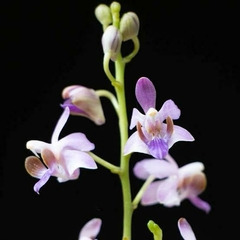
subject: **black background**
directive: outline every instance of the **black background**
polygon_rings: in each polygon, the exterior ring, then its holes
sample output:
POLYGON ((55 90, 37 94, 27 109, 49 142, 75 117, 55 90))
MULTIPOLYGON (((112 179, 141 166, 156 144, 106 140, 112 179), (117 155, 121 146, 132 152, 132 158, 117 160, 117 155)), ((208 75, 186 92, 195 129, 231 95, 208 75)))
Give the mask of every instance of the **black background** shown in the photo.
MULTIPOLYGON (((102 28, 94 15, 94 8, 101 3, 110 5, 111 1, 31 1, 8 2, 3 6, 2 33, 3 60, 2 69, 2 140, 2 182, 1 207, 4 214, 0 239, 4 240, 21 239, 60 239, 77 239, 80 228, 93 217, 99 217, 104 221, 98 239, 121 239, 122 220, 122 205, 120 183, 117 177, 102 167, 95 171, 82 169, 80 179, 60 184, 53 178, 43 187, 38 195, 32 190, 36 180, 27 174, 24 168, 24 159, 31 154, 25 147, 26 141, 35 139, 49 142, 56 123, 63 110, 58 106, 62 103, 61 92, 64 87, 74 84, 79 84, 92 88, 113 90, 102 69, 103 53, 101 43, 102 28)), ((177 142, 170 151, 180 166, 195 161, 203 161, 209 185, 200 197, 211 204, 212 210, 208 215, 196 208, 186 200, 182 202, 181 207, 165 208, 160 205, 145 207, 139 206, 133 216, 133 239, 153 239, 146 225, 151 218, 163 228, 164 239, 181 239, 177 226, 177 219, 184 216, 191 224, 198 239, 232 239, 235 224, 233 218, 238 212, 238 186, 239 100, 239 42, 238 7, 233 1, 145 1, 123 0, 121 14, 132 10, 140 17, 140 50, 136 57, 126 66, 126 86, 129 120, 133 107, 139 107, 134 94, 135 82, 144 75, 153 81, 157 90, 157 109, 168 99, 173 99, 181 110, 181 117, 175 123, 188 129, 196 139, 193 143, 177 142)), ((107 123, 99 128, 87 119, 78 117, 71 117, 60 135, 64 136, 73 132, 84 132, 90 140, 96 144, 95 153, 118 165, 118 135, 117 120, 112 107, 106 99, 102 100, 107 123)), ((133 196, 141 186, 142 181, 131 176, 133 196)), ((131 167, 142 158, 142 154, 134 154, 131 163, 131 167)), ((128 53, 132 46, 130 42, 125 42, 122 47, 124 53, 128 53)))

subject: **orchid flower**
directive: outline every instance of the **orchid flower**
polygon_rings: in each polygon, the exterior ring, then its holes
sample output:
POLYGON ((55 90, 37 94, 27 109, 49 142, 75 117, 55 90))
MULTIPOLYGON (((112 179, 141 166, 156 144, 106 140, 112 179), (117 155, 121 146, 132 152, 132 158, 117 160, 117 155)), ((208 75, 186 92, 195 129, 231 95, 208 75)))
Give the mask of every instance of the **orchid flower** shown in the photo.
POLYGON ((196 238, 191 226, 186 219, 182 217, 178 221, 178 226, 180 233, 184 240, 196 240, 196 238))
POLYGON ((152 82, 146 77, 141 77, 137 82, 135 90, 136 97, 143 110, 145 114, 140 113, 135 107, 133 110, 130 126, 130 129, 133 129, 136 125, 137 130, 130 136, 125 145, 124 150, 124 156, 133 152, 137 152, 149 154, 158 159, 162 159, 168 154, 168 150, 173 146, 173 144, 179 141, 193 141, 194 139, 192 135, 185 129, 179 126, 173 124, 173 119, 178 119, 180 116, 180 111, 179 109, 172 100, 167 100, 158 112, 155 108, 156 102, 156 91, 154 86, 152 82))
POLYGON ((79 236, 78 240, 97 240, 96 237, 98 234, 100 230, 102 224, 102 220, 99 218, 93 218, 84 225, 81 230, 79 234, 79 236))
POLYGON ((70 111, 72 115, 77 115, 86 117, 93 121, 96 125, 101 125, 105 123, 105 119, 102 107, 99 96, 96 93, 93 89, 91 89, 78 85, 72 85, 63 89, 62 94, 63 99, 65 100, 63 104, 61 105, 63 108, 68 107, 70 108, 70 111))
POLYGON ((164 170, 162 162, 164 160, 154 159, 144 159, 136 163, 133 170, 135 175, 136 176, 141 179, 147 179, 151 175, 155 176, 158 180, 153 181, 147 188, 144 193, 141 199, 141 204, 146 206, 147 205, 152 205, 158 203, 162 204, 167 207, 179 206, 181 202, 185 199, 187 199, 194 205, 198 208, 208 213, 211 209, 210 205, 198 197, 205 190, 207 182, 206 175, 202 172, 204 169, 203 163, 199 162, 194 162, 186 165, 179 168, 177 164, 173 158, 168 154, 165 158, 168 164, 172 165, 166 168, 168 172, 170 168, 177 173, 170 175, 166 178, 162 174, 164 170))
POLYGON ((25 167, 28 173, 32 176, 36 178, 40 179, 34 186, 34 191, 38 193, 41 187, 49 180, 50 176, 55 176, 59 182, 63 182, 74 179, 78 178, 80 174, 79 168, 96 169, 97 165, 93 159, 87 152, 93 150, 96 146, 88 140, 84 134, 79 132, 70 134, 59 140, 59 136, 61 131, 67 120, 70 114, 70 111, 68 107, 66 107, 63 112, 55 128, 51 139, 51 143, 47 143, 42 141, 35 140, 31 140, 27 142, 26 147, 32 151, 36 155, 27 157, 25 161, 25 167), (40 159, 39 154, 41 154, 42 160, 40 159))

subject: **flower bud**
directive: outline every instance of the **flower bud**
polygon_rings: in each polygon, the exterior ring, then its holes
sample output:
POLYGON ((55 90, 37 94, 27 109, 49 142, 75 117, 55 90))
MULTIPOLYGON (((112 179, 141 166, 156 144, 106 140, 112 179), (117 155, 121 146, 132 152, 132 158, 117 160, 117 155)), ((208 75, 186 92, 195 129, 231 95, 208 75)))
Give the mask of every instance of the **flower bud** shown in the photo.
POLYGON ((111 25, 109 26, 108 26, 103 34, 102 39, 102 43, 104 54, 109 53, 110 53, 110 57, 112 61, 115 61, 119 52, 120 52, 122 41, 122 36, 120 32, 115 26, 111 25))
POLYGON ((93 89, 91 89, 78 85, 73 85, 67 87, 63 89, 62 94, 63 99, 65 100, 63 104, 61 106, 64 108, 69 106, 70 112, 73 115, 83 116, 88 118, 98 125, 101 125, 105 123, 105 119, 102 107, 99 96, 96 93, 93 89))
POLYGON ((108 7, 108 6, 104 4, 99 4, 101 5, 97 5, 99 6, 95 8, 95 15, 98 20, 103 26, 107 26, 112 23, 112 17, 110 7, 108 7))
POLYGON ((137 36, 139 31, 140 24, 138 16, 133 12, 128 12, 123 15, 120 21, 120 32, 122 33, 123 41, 126 41, 132 39, 132 38, 137 36))

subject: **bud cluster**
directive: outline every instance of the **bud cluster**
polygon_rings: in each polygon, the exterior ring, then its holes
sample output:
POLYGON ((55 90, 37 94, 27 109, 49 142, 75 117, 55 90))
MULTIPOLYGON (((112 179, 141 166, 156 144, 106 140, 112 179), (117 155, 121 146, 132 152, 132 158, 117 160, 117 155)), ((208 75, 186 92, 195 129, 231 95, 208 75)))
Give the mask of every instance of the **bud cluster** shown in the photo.
POLYGON ((109 56, 112 61, 116 61, 117 57, 120 52, 122 43, 129 40, 134 40, 138 35, 140 24, 139 19, 136 13, 132 12, 128 12, 123 14, 123 15, 120 19, 119 15, 120 9, 120 3, 114 2, 109 6, 102 4, 98 5, 95 10, 95 15, 99 22, 102 24, 104 32, 102 38, 102 42, 103 50, 104 54, 109 54, 109 56))

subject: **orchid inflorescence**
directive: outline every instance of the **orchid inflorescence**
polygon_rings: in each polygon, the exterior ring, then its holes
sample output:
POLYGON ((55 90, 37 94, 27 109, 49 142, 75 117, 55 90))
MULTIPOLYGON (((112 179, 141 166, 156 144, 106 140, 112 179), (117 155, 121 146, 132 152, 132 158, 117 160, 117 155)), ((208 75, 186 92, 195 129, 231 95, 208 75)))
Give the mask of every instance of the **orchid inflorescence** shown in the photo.
MULTIPOLYGON (((172 99, 164 101, 161 107, 157 109, 157 93, 153 83, 148 77, 141 77, 136 81, 135 94, 137 100, 142 109, 133 108, 130 124, 128 124, 127 108, 125 94, 124 77, 125 67, 137 54, 140 46, 138 35, 140 24, 138 16, 133 12, 127 12, 120 17, 121 6, 118 2, 114 2, 109 6, 101 4, 95 8, 95 16, 103 27, 102 44, 104 56, 103 61, 103 69, 116 93, 104 89, 97 90, 80 85, 73 85, 65 87, 62 92, 63 101, 60 105, 63 111, 53 132, 50 143, 36 140, 29 140, 25 146, 35 154, 25 159, 25 168, 30 175, 38 179, 34 186, 34 191, 39 194, 41 189, 51 177, 56 177, 59 182, 78 179, 80 175, 80 168, 95 170, 100 165, 110 170, 112 174, 117 174, 121 182, 123 201, 123 226, 122 239, 131 240, 132 214, 137 208, 139 203, 145 206, 160 204, 166 207, 180 206, 181 202, 187 199, 196 207, 208 213, 212 207, 198 196, 206 189, 207 181, 204 172, 204 164, 200 162, 193 162, 180 167, 170 154, 170 150, 178 141, 193 142, 194 138, 189 131, 180 126, 176 125, 174 121, 180 118, 181 111, 172 99), (90 141, 84 133, 76 132, 59 139, 59 135, 71 115, 86 117, 98 126, 105 124, 105 117, 101 100, 102 96, 109 99, 119 119, 120 145, 119 167, 94 154, 95 144, 90 141), (144 181, 137 195, 132 198, 129 174, 129 162, 132 155, 137 152, 150 156, 136 162, 132 172, 136 177, 144 181), (121 48, 125 41, 133 41, 133 50, 128 56, 122 56, 121 48), (115 73, 110 72, 110 66, 113 62, 115 66, 115 73), (136 129, 129 137, 129 130, 136 129)), ((93 218, 84 225, 79 234, 79 240, 90 240, 96 238, 102 225, 102 220, 98 218, 93 218)), ((191 226, 185 218, 181 217, 177 222, 181 236, 187 240, 196 239, 191 226)), ((147 225, 154 239, 162 240, 162 229, 150 219, 147 225)))

